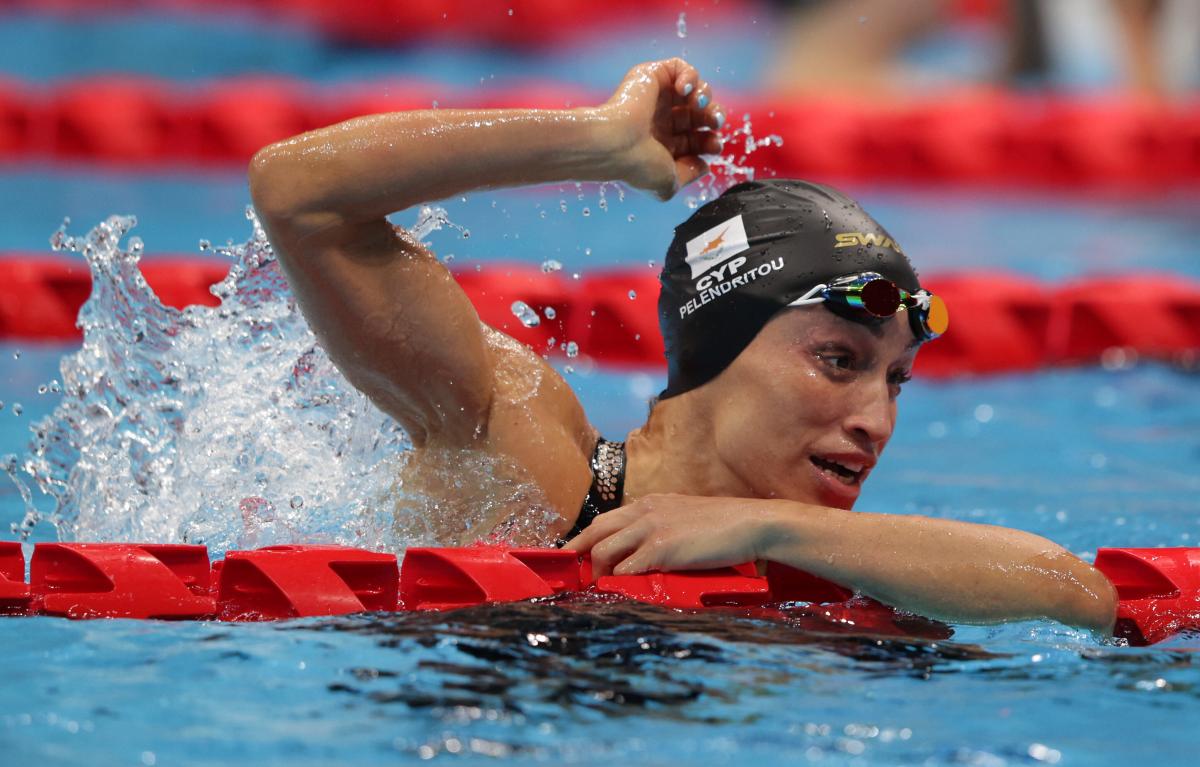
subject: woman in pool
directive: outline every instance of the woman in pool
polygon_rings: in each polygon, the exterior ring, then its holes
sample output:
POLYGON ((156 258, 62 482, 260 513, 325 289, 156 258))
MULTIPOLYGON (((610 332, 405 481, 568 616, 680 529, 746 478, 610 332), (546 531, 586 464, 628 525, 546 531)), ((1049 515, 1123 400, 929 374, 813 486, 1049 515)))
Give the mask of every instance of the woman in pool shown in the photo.
POLYGON ((572 549, 591 552, 598 573, 703 568, 763 559, 792 565, 906 610, 954 622, 986 622, 1043 617, 1108 633, 1115 617, 1115 591, 1103 575, 1056 544, 1022 531, 925 517, 848 512, 894 430, 897 399, 921 343, 946 329, 945 308, 924 290, 896 242, 853 201, 826 187, 793 180, 738 185, 678 227, 663 270, 660 312, 669 365, 668 386, 646 422, 621 444, 600 440, 567 383, 537 354, 482 324, 467 297, 433 254, 384 219, 391 212, 472 190, 564 181, 619 181, 666 199, 708 170, 700 155, 719 152, 723 112, 694 68, 678 59, 637 65, 603 106, 568 110, 416 111, 368 116, 289 139, 261 150, 250 167, 254 203, 311 327, 346 377, 407 430, 415 446, 414 461, 457 467, 455 456, 487 455, 494 470, 471 489, 472 476, 424 484, 424 492, 485 500, 508 480, 533 484, 561 519, 552 531, 572 549))

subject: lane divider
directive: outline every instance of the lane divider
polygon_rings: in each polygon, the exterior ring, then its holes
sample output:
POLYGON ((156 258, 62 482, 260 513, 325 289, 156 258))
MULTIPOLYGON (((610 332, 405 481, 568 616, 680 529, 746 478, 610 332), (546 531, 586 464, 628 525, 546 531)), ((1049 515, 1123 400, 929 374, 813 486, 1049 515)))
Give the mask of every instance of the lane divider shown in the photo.
MULTIPOLYGON (((687 610, 724 608, 755 617, 779 618, 806 629, 944 639, 953 634, 949 626, 898 611, 795 568, 769 562, 763 576, 753 563, 709 570, 594 577, 589 556, 556 549, 481 547, 408 549, 399 568, 396 555, 333 545, 284 545, 227 553, 225 558, 210 565, 206 548, 197 544, 41 543, 34 545, 28 586, 24 582, 24 551, 18 542, 0 542, 0 613, 85 618, 191 619, 249 621, 340 615, 364 611, 449 610, 485 604, 562 597, 581 592, 687 610)), ((1120 601, 1115 635, 1138 645, 1157 643, 1181 631, 1200 631, 1200 548, 1100 548, 1095 564, 1116 587, 1120 601)))
MULTIPOLYGON (((925 284, 947 302, 952 319, 951 331, 924 348, 917 361, 918 374, 929 377, 1032 371, 1048 367, 1102 363, 1120 367, 1145 358, 1193 368, 1200 364, 1200 281, 1164 273, 1080 278, 1052 284, 1005 272, 974 271, 927 276, 925 284)), ((493 264, 480 271, 468 270, 455 274, 483 321, 543 354, 560 356, 569 341, 597 365, 619 368, 657 368, 665 365, 657 313, 658 282, 653 270, 636 268, 595 270, 577 280, 524 264, 493 264), (511 309, 517 300, 526 303, 539 315, 539 325, 527 328, 511 309)), ((0 339, 70 343, 80 338, 75 318, 91 290, 89 271, 81 260, 11 254, 0 258, 0 339)), ((228 266, 220 262, 176 257, 155 257, 140 265, 149 284, 168 305, 217 304, 208 287, 224 278, 228 266)))
POLYGON ((437 42, 503 45, 526 49, 544 48, 584 35, 592 35, 624 25, 646 30, 673 31, 681 9, 686 11, 685 22, 698 28, 747 15, 752 17, 771 10, 752 0, 723 0, 719 3, 685 5, 676 0, 607 0, 603 3, 578 3, 559 0, 508 0, 483 4, 477 0, 362 0, 340 4, 322 0, 111 0, 98 7, 94 0, 7 0, 5 7, 51 14, 113 17, 124 11, 144 14, 149 10, 203 14, 227 14, 230 9, 257 13, 265 23, 276 25, 282 20, 309 24, 334 40, 369 45, 427 44, 437 42))
MULTIPOLYGON (((935 101, 885 102, 846 98, 773 99, 768 96, 734 97, 726 104, 730 130, 742 125, 741 115, 750 114, 754 137, 779 136, 783 144, 767 143, 745 156, 745 136, 730 135, 725 154, 764 173, 851 181, 925 183, 983 183, 1005 187, 1098 188, 1144 191, 1200 181, 1200 101, 1165 106, 1119 98, 1071 98, 977 90, 942 95, 935 101)), ((607 93, 587 93, 565 83, 542 82, 468 91, 422 82, 368 83, 323 88, 285 79, 234 79, 199 87, 129 77, 99 77, 52 87, 0 80, 0 161, 89 161, 132 168, 244 166, 256 150, 274 141, 363 114, 429 107, 515 107, 559 108, 603 101, 607 93)))

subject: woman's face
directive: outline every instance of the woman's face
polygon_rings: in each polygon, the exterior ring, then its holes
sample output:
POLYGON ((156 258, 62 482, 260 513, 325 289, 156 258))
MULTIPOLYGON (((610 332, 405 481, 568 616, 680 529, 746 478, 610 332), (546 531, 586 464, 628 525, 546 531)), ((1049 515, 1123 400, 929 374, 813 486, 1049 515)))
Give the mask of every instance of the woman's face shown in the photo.
POLYGON ((776 315, 727 369, 707 386, 714 416, 715 449, 721 462, 758 497, 782 498, 846 509, 852 508, 864 482, 893 433, 901 384, 908 380, 917 349, 904 312, 873 327, 846 320, 820 306, 789 309, 776 315))

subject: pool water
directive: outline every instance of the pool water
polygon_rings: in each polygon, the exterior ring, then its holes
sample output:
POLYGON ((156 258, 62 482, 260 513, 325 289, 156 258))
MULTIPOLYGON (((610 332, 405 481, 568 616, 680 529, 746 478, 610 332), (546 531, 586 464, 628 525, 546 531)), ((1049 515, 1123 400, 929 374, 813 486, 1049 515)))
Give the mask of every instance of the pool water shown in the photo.
MULTIPOLYGON (((731 614, 676 613, 652 607, 586 601, 473 608, 444 614, 369 615, 263 624, 173 623, 16 618, 0 620, 0 736, 8 763, 223 764, 231 761, 291 765, 398 763, 438 758, 539 762, 661 764, 819 761, 830 764, 1123 764, 1149 747, 1161 764, 1189 764, 1195 749, 1189 724, 1200 714, 1200 637, 1180 637, 1152 648, 1125 648, 1053 623, 1029 622, 993 627, 959 627, 947 642, 823 635, 731 614)), ((1200 541, 1200 419, 1194 376, 1151 365, 1121 371, 1079 370, 907 386, 896 436, 858 507, 1007 525, 1043 534, 1088 557, 1100 546, 1180 546, 1200 541)), ((642 406, 637 375, 596 374, 571 380, 609 435, 635 424, 642 406)), ((6 399, 30 403, 23 417, 3 411, 5 448, 20 440, 21 427, 46 398, 27 397, 29 382, 50 377, 58 350, 27 350, 7 368, 6 399)), ((16 521, 22 507, 8 491, 0 520, 16 521)))
MULTIPOLYGON (((1200 707, 1200 636, 1181 636, 1151 648, 1127 648, 1048 622, 958 628, 945 642, 825 634, 728 612, 682 613, 645 606, 576 599, 425 614, 367 615, 258 624, 0 618, 0 764, 263 765, 402 764, 425 761, 593 764, 1106 765, 1194 763, 1200 707)), ((1012 526, 1046 536, 1089 558, 1099 546, 1200 546, 1200 398, 1195 374, 1148 364, 1113 370, 1090 368, 907 385, 895 438, 866 488, 858 508, 1012 526)), ((576 50, 516 56, 442 49, 329 51, 302 30, 239 18, 235 24, 136 16, 73 23, 15 14, 0 27, 0 72, 45 83, 107 69, 190 81, 262 71, 337 83, 373 77, 432 76, 459 89, 551 73, 600 93, 633 61, 681 52, 673 28, 587 43, 576 50)), ((998 267, 1053 281, 1137 269, 1200 277, 1195 190, 1138 198, 884 187, 850 189, 894 234, 926 274, 998 267)), ((8 165, 0 176, 2 249, 46 252, 47 239, 65 215, 83 232, 112 213, 137 214, 149 261, 164 253, 197 252, 197 240, 245 241, 246 184, 239 169, 137 174, 94 168, 8 165)), ((477 194, 444 202, 452 220, 474 233, 438 232, 432 245, 461 269, 557 259, 569 275, 614 265, 657 270, 673 227, 690 212, 682 199, 666 205, 609 188, 602 208, 597 188, 568 185, 543 190, 477 194)), ((31 425, 51 413, 60 397, 37 389, 60 375, 59 362, 73 347, 0 343, 0 455, 27 452, 31 425)), ((594 370, 584 349, 567 377, 602 433, 616 438, 642 422, 646 399, 662 387, 662 372, 594 370)), ((752 88, 765 62, 768 26, 751 17, 734 29, 693 34, 684 43, 720 88, 752 88)), ((21 520, 26 507, 10 482, 0 475, 0 531, 21 520)), ((54 540, 51 526, 35 525, 29 541, 54 540)), ((292 493, 285 478, 270 489, 284 500, 292 493)))

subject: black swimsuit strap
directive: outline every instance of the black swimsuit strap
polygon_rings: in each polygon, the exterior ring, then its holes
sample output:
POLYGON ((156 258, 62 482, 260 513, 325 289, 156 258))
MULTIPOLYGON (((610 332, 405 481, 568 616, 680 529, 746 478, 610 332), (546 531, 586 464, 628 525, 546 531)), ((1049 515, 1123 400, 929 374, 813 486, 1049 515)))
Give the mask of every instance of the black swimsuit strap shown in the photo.
POLYGON ((590 461, 593 479, 574 527, 566 536, 566 540, 573 538, 585 529, 598 515, 619 507, 623 497, 626 466, 625 446, 624 442, 613 442, 600 438, 597 443, 590 461))

